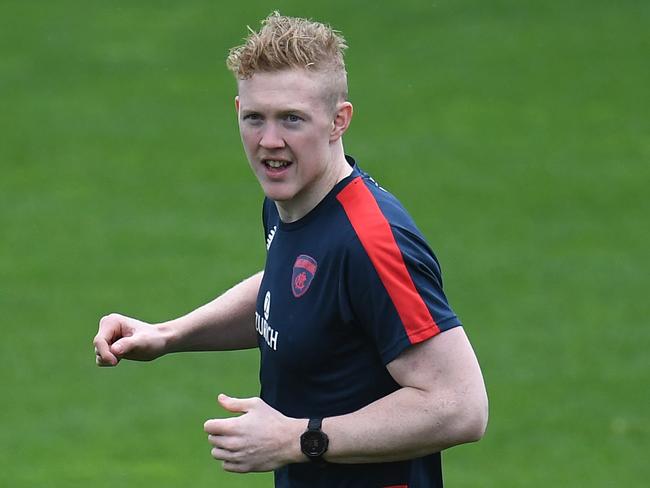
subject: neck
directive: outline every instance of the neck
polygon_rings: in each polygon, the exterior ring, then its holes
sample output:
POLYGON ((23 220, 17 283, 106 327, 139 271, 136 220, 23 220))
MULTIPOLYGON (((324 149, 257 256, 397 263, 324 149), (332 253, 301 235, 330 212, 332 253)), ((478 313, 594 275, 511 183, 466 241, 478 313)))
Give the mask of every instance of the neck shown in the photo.
POLYGON ((334 187, 334 186, 352 173, 352 168, 345 158, 345 154, 342 145, 338 145, 337 150, 334 151, 333 158, 327 163, 325 171, 310 185, 304 188, 300 193, 290 200, 286 201, 275 201, 281 220, 286 223, 295 222, 304 216, 317 206, 334 187))

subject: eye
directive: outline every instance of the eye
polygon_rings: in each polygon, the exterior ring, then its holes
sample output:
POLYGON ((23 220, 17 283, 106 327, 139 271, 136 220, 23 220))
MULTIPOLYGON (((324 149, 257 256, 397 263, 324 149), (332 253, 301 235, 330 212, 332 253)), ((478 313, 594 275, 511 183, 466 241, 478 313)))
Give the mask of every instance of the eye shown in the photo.
POLYGON ((288 114, 285 116, 285 120, 290 123, 293 124, 297 123, 303 120, 302 118, 297 115, 293 114, 288 114))
POLYGON ((262 119, 261 115, 257 113, 249 113, 243 116, 244 121, 252 122, 253 123, 260 122, 262 119))

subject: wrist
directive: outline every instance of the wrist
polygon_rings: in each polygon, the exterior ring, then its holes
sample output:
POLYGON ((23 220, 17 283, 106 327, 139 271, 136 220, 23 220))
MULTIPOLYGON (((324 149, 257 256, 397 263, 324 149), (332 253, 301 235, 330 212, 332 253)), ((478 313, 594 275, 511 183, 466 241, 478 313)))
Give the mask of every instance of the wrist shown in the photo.
POLYGON ((164 355, 171 352, 177 352, 178 334, 176 329, 173 325, 173 321, 156 324, 155 327, 159 334, 161 341, 161 347, 160 356, 164 355))
POLYGON ((287 435, 286 452, 287 464, 304 463, 309 461, 302 451, 300 439, 306 428, 308 421, 307 419, 290 418, 286 429, 287 435))

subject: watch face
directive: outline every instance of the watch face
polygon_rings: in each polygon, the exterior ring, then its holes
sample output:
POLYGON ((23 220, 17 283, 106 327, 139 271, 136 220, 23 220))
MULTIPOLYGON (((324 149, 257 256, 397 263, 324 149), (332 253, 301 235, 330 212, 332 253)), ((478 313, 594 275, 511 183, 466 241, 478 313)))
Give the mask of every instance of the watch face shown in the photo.
POLYGON ((317 431, 306 431, 301 437, 301 449, 307 456, 314 457, 322 455, 325 451, 327 447, 327 443, 325 435, 321 432, 317 431))

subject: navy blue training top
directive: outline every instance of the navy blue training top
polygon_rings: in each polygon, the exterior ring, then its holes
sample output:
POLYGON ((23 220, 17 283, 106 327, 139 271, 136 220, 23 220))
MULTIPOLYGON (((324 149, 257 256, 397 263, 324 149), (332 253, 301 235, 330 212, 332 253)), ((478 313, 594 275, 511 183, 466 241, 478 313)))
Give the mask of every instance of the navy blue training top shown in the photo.
MULTIPOLYGON (((329 417, 353 412, 400 388, 384 366, 411 345, 428 339, 445 330, 460 325, 443 292, 439 264, 414 222, 396 198, 380 187, 348 157, 353 169, 351 175, 339 182, 317 206, 301 219, 291 223, 282 222, 273 201, 264 199, 263 219, 267 248, 267 259, 256 307, 256 326, 261 354, 260 375, 262 399, 285 415, 296 418, 329 417)), ((440 453, 408 461, 367 464, 328 464, 324 467, 306 463, 288 465, 275 471, 276 487, 344 487, 367 488, 394 487, 425 488, 442 486, 440 453)))

